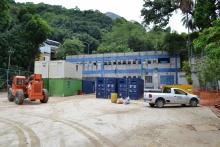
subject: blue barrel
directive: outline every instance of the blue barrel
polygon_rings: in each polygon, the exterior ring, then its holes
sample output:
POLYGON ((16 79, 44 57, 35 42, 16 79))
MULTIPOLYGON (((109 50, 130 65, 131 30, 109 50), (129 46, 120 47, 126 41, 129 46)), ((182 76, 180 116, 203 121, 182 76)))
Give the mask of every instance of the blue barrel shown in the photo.
POLYGON ((106 79, 104 77, 101 77, 97 78, 97 82, 96 85, 97 83, 96 88, 96 98, 106 98, 106 79))
POLYGON ((118 81, 117 80, 118 85, 117 83, 118 89, 118 98, 127 98, 128 96, 128 79, 126 78, 119 78, 117 79, 118 81))

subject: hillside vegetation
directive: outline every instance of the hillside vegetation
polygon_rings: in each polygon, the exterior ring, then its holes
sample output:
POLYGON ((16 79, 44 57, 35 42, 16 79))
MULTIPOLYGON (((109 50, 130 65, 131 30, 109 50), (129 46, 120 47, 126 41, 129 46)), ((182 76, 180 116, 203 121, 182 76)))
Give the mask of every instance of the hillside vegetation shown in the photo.
MULTIPOLYGON (((47 38, 61 43, 56 53, 57 59, 65 59, 66 55, 91 54, 115 52, 128 52, 145 51, 160 50, 167 51, 171 54, 179 54, 182 61, 187 59, 192 52, 195 55, 202 54, 208 56, 210 60, 218 60, 219 50, 219 9, 220 5, 219 2, 215 3, 210 1, 206 1, 205 12, 202 8, 202 0, 198 0, 197 3, 186 3, 189 4, 195 4, 189 7, 194 11, 184 11, 185 9, 178 6, 174 3, 175 7, 170 4, 170 0, 166 0, 166 4, 159 2, 145 2, 141 13, 144 17, 143 24, 133 21, 129 21, 121 17, 113 19, 97 10, 89 10, 81 11, 78 7, 69 9, 56 5, 50 5, 42 3, 37 4, 29 3, 17 3, 13 0, 1 0, 0 5, 0 69, 7 69, 10 61, 10 69, 19 69, 19 71, 29 71, 33 72, 34 62, 40 55, 39 48, 47 38), (165 26, 168 22, 172 12, 179 8, 183 11, 183 24, 195 32, 188 34, 184 33, 180 34, 165 26), (200 13, 211 16, 203 19, 198 19, 200 13), (154 8, 161 9, 160 13, 153 14, 154 8), (155 24, 151 29, 147 24, 153 22, 155 24), (186 19, 189 13, 190 17, 188 24, 186 19), (210 22, 205 25, 201 22, 210 22), (195 13, 195 25, 193 18, 195 13), (198 40, 193 42, 194 38, 198 40), (199 30, 199 32, 194 30, 199 30)), ((183 7, 188 5, 179 5, 183 7)))

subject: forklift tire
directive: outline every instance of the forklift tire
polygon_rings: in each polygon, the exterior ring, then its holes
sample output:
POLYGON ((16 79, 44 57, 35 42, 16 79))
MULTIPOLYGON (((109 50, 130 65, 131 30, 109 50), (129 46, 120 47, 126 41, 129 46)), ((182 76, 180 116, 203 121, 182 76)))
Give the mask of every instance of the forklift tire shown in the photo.
POLYGON ((15 98, 14 97, 12 94, 13 92, 12 88, 9 88, 8 91, 8 100, 11 102, 13 102, 15 98))
POLYGON ((18 89, 17 91, 16 89, 15 102, 16 104, 21 105, 23 104, 24 98, 24 94, 22 90, 18 89))
POLYGON ((43 89, 43 94, 44 98, 41 100, 39 101, 42 103, 47 103, 49 98, 48 93, 49 92, 45 89, 43 89))

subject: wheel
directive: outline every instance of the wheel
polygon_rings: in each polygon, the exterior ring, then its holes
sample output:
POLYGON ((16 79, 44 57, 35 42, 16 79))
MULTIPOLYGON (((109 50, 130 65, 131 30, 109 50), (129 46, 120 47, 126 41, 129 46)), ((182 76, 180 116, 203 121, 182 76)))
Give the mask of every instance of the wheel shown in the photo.
POLYGON ((12 94, 13 94, 13 92, 12 88, 9 88, 8 91, 8 99, 10 102, 14 101, 15 98, 14 97, 12 94))
POLYGON ((185 107, 187 105, 185 104, 181 104, 182 107, 185 107))
POLYGON ((164 103, 165 104, 163 100, 160 99, 156 101, 156 105, 159 109, 160 108, 164 107, 164 103))
POLYGON ((23 104, 24 98, 24 94, 22 90, 18 89, 17 91, 16 89, 15 102, 16 104, 21 105, 23 104))
POLYGON ((41 100, 39 101, 42 103, 47 103, 49 98, 48 93, 49 92, 45 89, 43 89, 43 94, 44 98, 41 100))
POLYGON ((198 103, 196 99, 192 99, 191 101, 190 99, 190 106, 192 107, 196 107, 198 103))
POLYGON ((156 105, 154 104, 149 103, 150 106, 153 107, 156 105))

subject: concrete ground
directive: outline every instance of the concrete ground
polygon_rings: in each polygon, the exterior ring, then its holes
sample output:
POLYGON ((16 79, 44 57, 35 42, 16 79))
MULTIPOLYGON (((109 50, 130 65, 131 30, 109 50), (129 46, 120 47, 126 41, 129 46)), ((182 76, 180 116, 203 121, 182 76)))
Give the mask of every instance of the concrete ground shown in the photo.
POLYGON ((31 101, 25 100, 23 105, 17 105, 13 102, 9 102, 6 97, 6 93, 0 93, 0 147, 7 147, 88 147, 169 147, 220 147, 220 120, 209 108, 201 106, 197 107, 181 107, 178 105, 170 105, 161 109, 149 107, 143 100, 132 100, 130 105, 111 103, 110 99, 96 99, 94 94, 88 95, 81 95, 66 97, 50 97, 48 103, 42 104, 38 101, 31 101))

